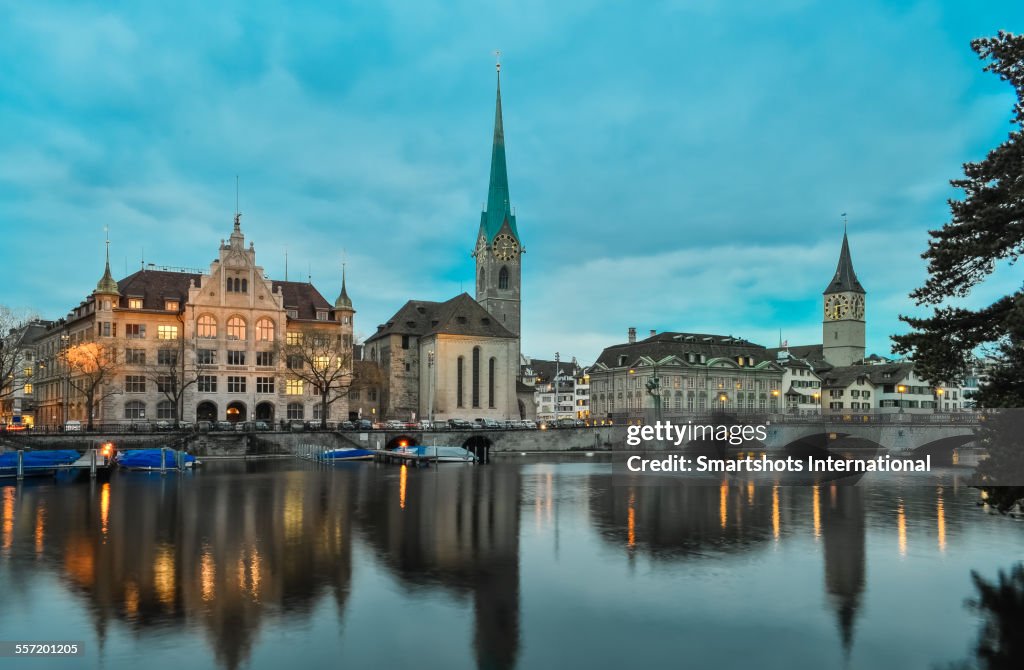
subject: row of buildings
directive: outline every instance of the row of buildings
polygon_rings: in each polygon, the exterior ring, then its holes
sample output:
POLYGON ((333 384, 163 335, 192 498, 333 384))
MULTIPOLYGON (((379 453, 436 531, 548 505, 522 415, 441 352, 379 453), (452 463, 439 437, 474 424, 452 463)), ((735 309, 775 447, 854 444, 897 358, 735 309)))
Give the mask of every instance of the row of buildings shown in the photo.
POLYGON ((472 241, 476 295, 463 293, 444 301, 409 300, 362 342, 353 341, 355 311, 342 272, 338 298, 331 303, 312 283, 271 279, 257 263, 254 245, 246 242, 237 212, 232 231, 207 269, 191 270, 147 266, 117 281, 108 262, 94 290, 62 319, 27 323, 7 339, 19 353, 7 374, 0 419, 9 424, 59 426, 72 419, 84 424, 165 421, 339 422, 346 419, 567 418, 602 421, 722 410, 771 413, 927 411, 957 412, 969 407, 963 386, 929 384, 916 375, 912 364, 865 355, 866 293, 854 270, 848 239, 844 231, 837 269, 823 293, 822 343, 768 348, 739 337, 705 333, 652 331, 642 340, 631 327, 625 342, 606 347, 591 366, 525 357, 520 343, 523 244, 509 196, 499 66, 487 201, 472 241))

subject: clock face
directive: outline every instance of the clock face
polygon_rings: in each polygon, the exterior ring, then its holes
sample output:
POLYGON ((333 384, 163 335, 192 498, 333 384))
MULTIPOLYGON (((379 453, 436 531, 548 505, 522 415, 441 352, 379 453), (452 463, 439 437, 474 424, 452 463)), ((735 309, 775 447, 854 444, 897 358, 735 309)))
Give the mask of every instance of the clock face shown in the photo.
POLYGON ((828 297, 825 302, 825 318, 829 320, 838 320, 846 318, 850 314, 852 307, 851 302, 848 296, 844 295, 834 295, 828 297))
POLYGON ((505 233, 497 235, 493 245, 493 251, 496 258, 503 261, 511 261, 515 260, 519 252, 519 246, 513 237, 505 233))
POLYGON ((864 318, 864 298, 860 296, 855 296, 852 302, 852 308, 853 318, 861 320, 865 319, 864 318))

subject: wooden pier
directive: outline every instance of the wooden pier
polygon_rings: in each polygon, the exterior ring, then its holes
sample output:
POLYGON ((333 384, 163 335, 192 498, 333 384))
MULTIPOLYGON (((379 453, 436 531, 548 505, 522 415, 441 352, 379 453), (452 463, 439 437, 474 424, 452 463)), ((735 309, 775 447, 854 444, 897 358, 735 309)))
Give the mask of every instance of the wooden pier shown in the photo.
POLYGON ((59 465, 43 465, 39 466, 25 465, 24 460, 24 450, 17 450, 17 463, 12 474, 0 474, 0 478, 9 478, 14 477, 17 481, 21 481, 27 476, 54 475, 63 471, 74 471, 83 472, 88 470, 90 478, 96 478, 98 474, 106 474, 113 466, 113 461, 106 449, 100 450, 94 448, 86 450, 74 463, 59 465))

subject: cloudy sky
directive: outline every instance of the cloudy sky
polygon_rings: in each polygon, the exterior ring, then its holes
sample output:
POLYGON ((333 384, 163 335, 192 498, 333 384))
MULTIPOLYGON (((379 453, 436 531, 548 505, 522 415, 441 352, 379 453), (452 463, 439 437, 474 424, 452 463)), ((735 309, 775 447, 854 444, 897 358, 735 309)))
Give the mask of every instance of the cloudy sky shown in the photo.
MULTIPOLYGON (((927 232, 947 219, 948 180, 1007 136, 1013 95, 1009 86, 982 72, 968 41, 1001 30, 1024 31, 1024 4, 1017 2, 907 2, 779 0, 620 2, 463 2, 418 0, 293 7, 292 3, 176 3, 174 11, 102 5, 0 2, 0 225, 4 233, 0 302, 58 318, 89 292, 102 272, 103 226, 109 226, 115 275, 136 270, 142 258, 160 265, 206 267, 230 231, 238 174, 244 231, 271 277, 283 277, 287 247, 290 279, 307 276, 333 301, 345 253, 359 332, 367 336, 408 298, 444 300, 473 285, 472 247, 487 186, 494 101, 494 49, 503 51, 503 102, 511 192, 525 246, 523 352, 550 359, 556 349, 590 363, 604 346, 625 340, 626 328, 728 333, 773 346, 781 334, 793 344, 820 341, 821 292, 835 269, 846 211, 856 271, 868 291, 868 350, 887 354, 899 314, 914 311, 905 295, 923 281, 927 232)), ((1004 268, 969 301, 977 305, 1020 284, 1019 268, 1004 268)))

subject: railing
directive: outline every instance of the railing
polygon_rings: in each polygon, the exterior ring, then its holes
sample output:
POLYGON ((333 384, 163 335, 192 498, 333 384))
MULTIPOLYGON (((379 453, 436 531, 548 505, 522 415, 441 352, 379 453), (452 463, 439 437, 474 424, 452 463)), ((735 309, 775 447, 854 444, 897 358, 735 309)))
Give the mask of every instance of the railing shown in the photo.
MULTIPOLYGON (((976 425, 983 420, 984 414, 979 412, 925 413, 838 410, 809 414, 773 413, 755 409, 729 409, 722 411, 686 412, 675 411, 662 413, 661 420, 676 423, 685 423, 689 421, 704 423, 720 423, 727 418, 746 423, 798 424, 893 425, 976 425)), ((620 413, 613 413, 605 418, 615 424, 653 423, 658 420, 653 409, 620 413)), ((601 424, 602 417, 591 417, 590 422, 601 424)))

